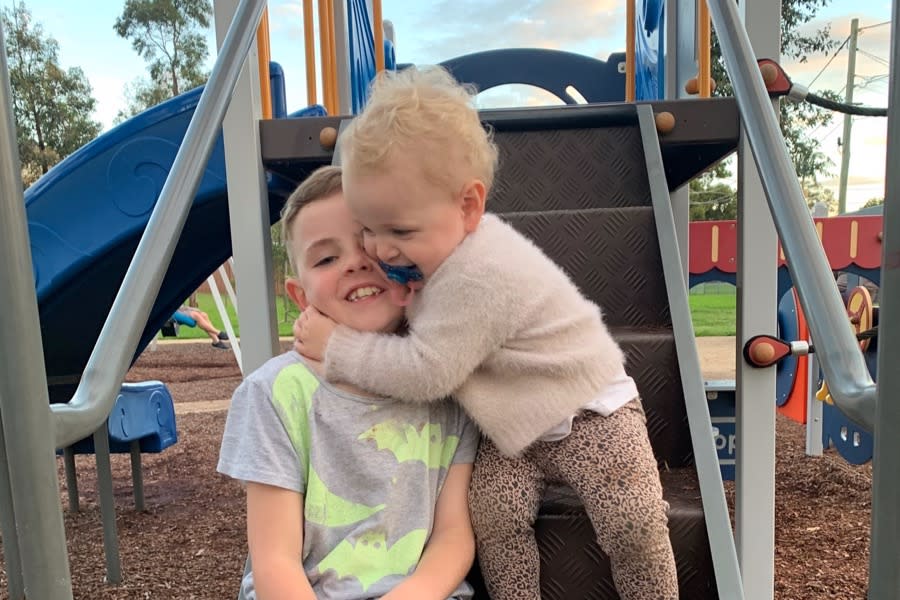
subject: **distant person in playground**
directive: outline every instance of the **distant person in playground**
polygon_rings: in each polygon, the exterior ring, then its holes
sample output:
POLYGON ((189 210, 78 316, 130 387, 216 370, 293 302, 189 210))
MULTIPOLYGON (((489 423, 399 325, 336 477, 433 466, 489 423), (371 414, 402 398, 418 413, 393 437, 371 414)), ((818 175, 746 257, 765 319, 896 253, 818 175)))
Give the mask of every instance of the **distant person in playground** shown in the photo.
MULTIPOLYGON (((327 384, 322 378, 322 365, 291 351, 272 359, 250 375, 234 393, 223 436, 218 471, 247 483, 247 530, 252 569, 241 584, 247 598, 265 599, 297 598, 331 600, 469 599, 473 593, 464 580, 474 558, 474 541, 467 504, 467 493, 478 440, 478 431, 455 402, 409 404, 369 394, 352 386, 327 384)), ((283 234, 296 278, 287 280, 286 291, 302 311, 312 307, 346 326, 363 331, 393 333, 402 325, 403 311, 388 298, 386 278, 362 247, 362 227, 352 218, 341 193, 341 173, 339 167, 325 167, 311 174, 289 198, 283 212, 283 234)))
POLYGON ((182 305, 172 317, 177 322, 183 324, 190 325, 192 321, 210 337, 212 341, 212 346, 219 349, 227 349, 230 347, 224 342, 229 339, 228 334, 215 328, 210 319, 207 313, 196 308, 185 305, 182 305), (179 318, 181 316, 186 318, 179 318))
POLYGON ((645 416, 636 386, 624 367, 624 355, 602 320, 600 308, 582 296, 569 277, 535 245, 485 208, 497 164, 497 149, 481 123, 470 93, 443 70, 410 68, 398 73, 383 73, 375 82, 366 108, 349 125, 338 141, 342 159, 344 192, 352 214, 364 227, 364 246, 393 280, 409 282, 399 295, 407 305, 408 335, 357 331, 313 309, 304 311, 295 324, 296 348, 311 360, 323 360, 325 379, 334 384, 347 384, 408 402, 437 401, 453 394, 486 436, 480 445, 470 491, 470 506, 482 572, 493 600, 539 600, 539 559, 533 528, 547 481, 563 481, 572 487, 583 501, 601 547, 611 558, 613 577, 620 597, 626 600, 664 600, 678 597, 678 585, 657 464, 648 439, 645 416))

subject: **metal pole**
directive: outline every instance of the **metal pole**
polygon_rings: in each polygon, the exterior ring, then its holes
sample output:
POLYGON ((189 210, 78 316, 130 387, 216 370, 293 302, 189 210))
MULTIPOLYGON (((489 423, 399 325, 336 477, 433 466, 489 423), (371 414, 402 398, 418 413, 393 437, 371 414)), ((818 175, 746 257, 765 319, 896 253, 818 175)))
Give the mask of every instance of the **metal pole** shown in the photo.
POLYGON ((116 584, 121 583, 122 579, 120 558, 118 541, 114 492, 112 481, 108 421, 104 420, 100 428, 93 435, 94 448, 97 476, 97 489, 99 498, 103 535, 106 569, 108 582, 116 584))
MULTIPOLYGON (((839 186, 839 195, 838 214, 844 214, 846 210, 846 198, 851 150, 851 137, 852 115, 844 114, 843 133, 841 139, 841 149, 842 153, 839 186)), ((859 20, 855 17, 851 22, 851 31, 849 41, 848 66, 845 96, 845 103, 852 106, 855 78, 857 46, 859 26, 859 20)))
POLYGON ((735 93, 742 119, 762 180, 772 215, 786 255, 792 278, 798 290, 813 339, 830 341, 817 349, 817 355, 825 373, 836 405, 849 418, 870 431, 874 429, 876 390, 853 332, 847 325, 845 308, 836 289, 828 261, 819 240, 763 81, 746 31, 741 23, 734 0, 708 0, 711 14, 735 93))
POLYGON ((897 565, 900 554, 900 520, 897 513, 900 508, 900 437, 897 433, 900 422, 900 375, 896 366, 900 363, 900 252, 900 175, 896 167, 900 158, 900 94, 897 67, 900 63, 900 37, 896 26, 900 17, 900 0, 893 0, 892 56, 888 109, 886 191, 884 207, 882 272, 881 276, 878 354, 878 399, 875 418, 874 443, 869 600, 897 600, 900 596, 900 570, 897 565))
MULTIPOLYGON (((237 295, 241 334, 239 342, 243 372, 250 373, 280 351, 274 294, 268 195, 265 170, 262 164, 259 137, 260 106, 258 76, 255 61, 246 60, 233 91, 232 99, 222 124, 235 278, 238 283, 237 295)), ((236 0, 214 0, 217 41, 222 44, 227 26, 236 8, 236 0)))
POLYGON ((77 479, 77 474, 74 450, 71 445, 63 449, 63 455, 67 488, 68 504, 70 512, 75 513, 79 511, 79 497, 77 479))
MULTIPOLYGON (((25 210, 7 61, 5 51, 0 51, 0 200, 0 313, 0 409, 11 493, 25 592, 28 598, 48 600, 70 600, 72 595, 63 519, 59 495, 51 420, 30 247, 25 210)), ((5 48, 5 37, 0 29, 0 48, 5 48)), ((4 539, 5 546, 16 541, 4 539)))
POLYGON ((211 75, 204 89, 140 243, 83 374, 82 380, 72 400, 66 404, 54 404, 52 408, 56 421, 56 447, 64 447, 89 435, 103 423, 111 410, 163 280, 218 134, 218 128, 221 124, 265 6, 265 0, 242 0, 236 10, 211 75))
MULTIPOLYGON (((775 369, 751 369, 739 358, 735 382, 736 399, 735 426, 736 439, 734 520, 737 555, 739 559, 745 599, 771 600, 774 594, 775 518, 775 469, 776 447, 775 424, 775 369)), ((766 202, 761 173, 754 162, 745 122, 737 153, 738 162, 737 313, 736 357, 742 356, 741 348, 752 335, 775 332, 777 319, 777 236, 766 202)), ((752 45, 753 57, 762 56, 778 59, 781 52, 780 26, 781 0, 769 0, 765 2, 742 2, 743 22, 752 45)), ((769 112, 776 114, 769 100, 769 112)))
POLYGON ((8 465, 9 463, 2 431, 2 422, 0 422, 0 533, 2 533, 5 569, 8 582, 8 592, 10 600, 25 600, 24 584, 23 580, 21 558, 19 552, 19 543, 13 506, 13 502, 8 465))
POLYGON ((145 499, 142 472, 142 460, 139 440, 133 440, 130 444, 130 458, 132 474, 133 491, 135 510, 141 512, 145 510, 145 499))

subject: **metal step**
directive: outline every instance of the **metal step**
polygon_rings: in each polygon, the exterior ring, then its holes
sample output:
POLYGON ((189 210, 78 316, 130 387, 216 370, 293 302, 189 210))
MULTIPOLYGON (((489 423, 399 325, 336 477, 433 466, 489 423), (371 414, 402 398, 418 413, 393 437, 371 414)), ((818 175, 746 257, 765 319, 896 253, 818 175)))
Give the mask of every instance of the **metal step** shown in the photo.
MULTIPOLYGON (((545 496, 545 501, 535 525, 535 532, 541 558, 541 595, 544 600, 617 600, 619 597, 613 584, 608 557, 596 543, 593 528, 574 493, 568 488, 551 485, 545 496)), ((660 472, 665 498, 669 505, 669 529, 678 572, 680 598, 715 600, 718 596, 696 474, 691 467, 660 472)), ((475 589, 475 600, 490 600, 476 564, 467 579, 475 589)))
POLYGON ((610 327, 642 327, 647 328, 670 327, 671 323, 653 212, 650 206, 621 208, 589 209, 500 214, 515 228, 538 244, 551 259, 562 267, 586 296, 602 308, 605 322, 610 327))

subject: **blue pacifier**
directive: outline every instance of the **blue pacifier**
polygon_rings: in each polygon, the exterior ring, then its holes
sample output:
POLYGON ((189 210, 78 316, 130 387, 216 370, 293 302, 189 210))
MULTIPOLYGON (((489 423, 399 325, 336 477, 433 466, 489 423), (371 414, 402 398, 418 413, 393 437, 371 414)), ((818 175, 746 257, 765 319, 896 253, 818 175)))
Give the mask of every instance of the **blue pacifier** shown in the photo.
POLYGON ((391 265, 385 262, 379 261, 379 266, 385 273, 387 278, 402 285, 406 285, 412 281, 422 281, 424 277, 416 265, 401 266, 391 265))

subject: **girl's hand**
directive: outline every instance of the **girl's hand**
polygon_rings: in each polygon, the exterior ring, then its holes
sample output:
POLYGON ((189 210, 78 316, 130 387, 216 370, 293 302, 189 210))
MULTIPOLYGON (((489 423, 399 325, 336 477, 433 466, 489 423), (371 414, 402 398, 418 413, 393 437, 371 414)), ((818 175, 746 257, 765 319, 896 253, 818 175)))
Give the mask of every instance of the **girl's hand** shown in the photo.
POLYGON ((293 348, 300 354, 311 360, 318 361, 323 361, 326 347, 331 334, 337 325, 332 319, 310 306, 295 320, 293 331, 295 339, 293 348))

